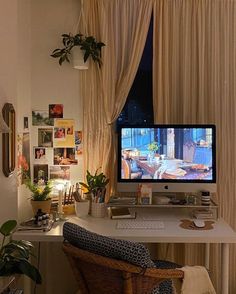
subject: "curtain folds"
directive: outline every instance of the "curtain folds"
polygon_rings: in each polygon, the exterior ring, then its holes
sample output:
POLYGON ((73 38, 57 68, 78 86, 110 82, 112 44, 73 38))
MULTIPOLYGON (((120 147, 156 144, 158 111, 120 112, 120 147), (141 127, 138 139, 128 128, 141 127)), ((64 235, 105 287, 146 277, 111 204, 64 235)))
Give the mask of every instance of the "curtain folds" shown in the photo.
POLYGON ((93 35, 99 40, 103 41, 106 45, 102 50, 102 54, 103 66, 99 70, 95 64, 90 64, 90 70, 80 74, 80 82, 83 86, 81 90, 81 95, 83 99, 84 115, 84 126, 85 170, 93 171, 101 166, 103 172, 110 178, 112 188, 115 184, 115 152, 116 154, 115 145, 114 124, 124 105, 137 71, 144 47, 151 17, 153 5, 153 0, 89 0, 84 3, 85 16, 87 24, 88 33, 93 35))
MULTIPOLYGON (((220 207, 220 215, 236 230, 236 220, 234 212, 236 208, 236 156, 235 152, 236 136, 236 27, 236 1, 227 0, 223 1, 217 0, 196 0, 192 1, 180 0, 156 0, 154 7, 154 43, 153 78, 154 92, 153 99, 155 123, 215 123, 217 128, 217 187, 218 191, 216 196, 220 207)), ((170 253, 176 258, 182 255, 181 261, 188 264, 203 263, 203 246, 191 245, 179 246, 172 246, 170 253), (192 254, 193 249, 197 254, 195 261, 192 254)), ((219 263, 220 253, 218 246, 214 246, 210 264, 214 274, 213 279, 216 289, 220 289, 220 281, 219 277, 220 269, 219 263)), ((234 267, 236 260, 236 247, 231 246, 230 293, 235 293, 236 289, 235 281, 236 275, 234 267)))

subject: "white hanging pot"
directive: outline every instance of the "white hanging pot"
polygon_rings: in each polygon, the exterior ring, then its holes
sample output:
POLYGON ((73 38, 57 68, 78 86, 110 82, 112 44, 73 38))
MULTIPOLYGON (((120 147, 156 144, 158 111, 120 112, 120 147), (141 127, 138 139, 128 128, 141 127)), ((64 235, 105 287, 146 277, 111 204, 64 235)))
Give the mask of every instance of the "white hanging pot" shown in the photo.
POLYGON ((79 48, 81 47, 74 47, 72 50, 72 58, 73 68, 81 70, 85 70, 89 68, 89 61, 84 62, 84 51, 79 48))

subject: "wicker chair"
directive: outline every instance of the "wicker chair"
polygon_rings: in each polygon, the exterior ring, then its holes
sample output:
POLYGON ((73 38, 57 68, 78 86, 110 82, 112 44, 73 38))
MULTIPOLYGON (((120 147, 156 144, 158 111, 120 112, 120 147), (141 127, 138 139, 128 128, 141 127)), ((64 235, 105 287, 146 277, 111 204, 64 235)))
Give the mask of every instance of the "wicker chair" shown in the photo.
POLYGON ((79 286, 81 294, 150 294, 155 286, 168 279, 183 279, 183 273, 181 270, 173 269, 143 268, 124 261, 102 256, 79 248, 72 245, 64 241, 63 246, 63 250, 67 256, 79 286))

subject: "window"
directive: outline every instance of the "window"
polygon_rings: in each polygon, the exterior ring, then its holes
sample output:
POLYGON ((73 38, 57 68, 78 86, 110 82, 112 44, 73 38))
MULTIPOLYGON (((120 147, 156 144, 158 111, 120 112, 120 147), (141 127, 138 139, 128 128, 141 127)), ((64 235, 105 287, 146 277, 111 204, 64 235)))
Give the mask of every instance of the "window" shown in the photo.
POLYGON ((153 40, 153 21, 151 20, 149 29, 144 50, 135 79, 131 88, 125 105, 122 111, 117 120, 117 125, 121 125, 128 124, 130 125, 135 124, 152 124, 154 120, 153 117, 152 84, 152 74, 153 40))

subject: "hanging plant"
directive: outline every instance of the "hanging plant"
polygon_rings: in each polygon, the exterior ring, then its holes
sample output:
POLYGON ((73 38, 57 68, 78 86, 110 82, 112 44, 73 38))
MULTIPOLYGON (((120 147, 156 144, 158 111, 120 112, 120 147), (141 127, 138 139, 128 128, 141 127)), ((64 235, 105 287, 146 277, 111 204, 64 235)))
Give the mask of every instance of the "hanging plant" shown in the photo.
POLYGON ((89 36, 87 37, 80 33, 73 36, 70 32, 69 34, 62 34, 62 40, 64 47, 60 49, 60 48, 55 49, 52 53, 51 56, 55 58, 59 58, 59 63, 61 66, 64 61, 70 62, 70 59, 71 51, 75 46, 79 46, 80 48, 84 53, 84 61, 85 63, 90 56, 93 60, 93 61, 98 63, 99 67, 101 67, 102 63, 101 56, 101 48, 106 45, 105 44, 101 42, 97 42, 96 40, 93 36, 89 36))

